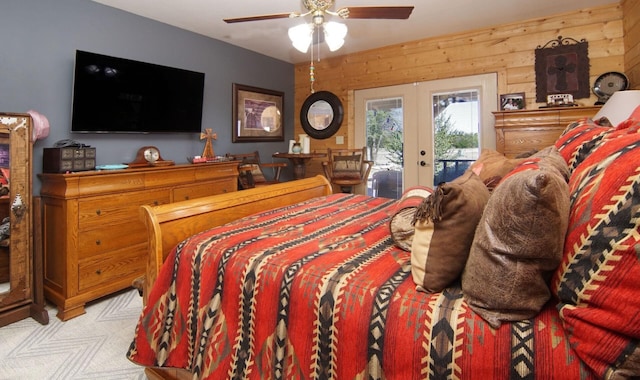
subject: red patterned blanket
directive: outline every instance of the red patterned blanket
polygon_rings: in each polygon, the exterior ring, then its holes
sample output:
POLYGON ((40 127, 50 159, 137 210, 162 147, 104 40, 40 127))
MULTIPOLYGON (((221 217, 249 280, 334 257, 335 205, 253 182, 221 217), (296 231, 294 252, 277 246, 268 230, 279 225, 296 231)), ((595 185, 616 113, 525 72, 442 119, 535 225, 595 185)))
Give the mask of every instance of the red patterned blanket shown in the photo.
POLYGON ((180 244, 166 260, 141 316, 127 357, 140 365, 185 368, 200 378, 335 379, 433 379, 456 378, 469 379, 550 378, 585 379, 591 376, 568 345, 555 306, 550 304, 534 319, 492 328, 468 308, 458 285, 432 295, 415 291, 410 268, 410 253, 397 248, 390 237, 388 223, 394 201, 357 195, 335 194, 245 218, 191 237, 180 244))

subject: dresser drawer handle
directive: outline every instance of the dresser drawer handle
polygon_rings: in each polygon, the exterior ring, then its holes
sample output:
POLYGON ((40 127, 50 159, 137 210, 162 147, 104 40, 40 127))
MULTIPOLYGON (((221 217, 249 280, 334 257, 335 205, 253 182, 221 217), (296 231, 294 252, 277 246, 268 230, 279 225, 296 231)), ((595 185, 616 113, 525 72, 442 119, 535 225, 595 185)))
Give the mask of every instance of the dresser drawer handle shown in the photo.
POLYGON ((96 274, 99 275, 101 275, 101 271, 99 268, 97 271, 96 269, 96 274))
POLYGON ((223 189, 223 193, 227 193, 227 189, 223 189))
POLYGON ((157 200, 153 202, 155 206, 159 205, 159 203, 157 200))
POLYGON ((96 245, 101 245, 101 240, 96 240, 96 245))
POLYGON ((184 196, 185 200, 189 200, 190 199, 189 196, 185 196, 185 198, 184 196))
POLYGON ((101 211, 99 208, 97 211, 96 209, 96 214, 99 215, 101 215, 101 211))

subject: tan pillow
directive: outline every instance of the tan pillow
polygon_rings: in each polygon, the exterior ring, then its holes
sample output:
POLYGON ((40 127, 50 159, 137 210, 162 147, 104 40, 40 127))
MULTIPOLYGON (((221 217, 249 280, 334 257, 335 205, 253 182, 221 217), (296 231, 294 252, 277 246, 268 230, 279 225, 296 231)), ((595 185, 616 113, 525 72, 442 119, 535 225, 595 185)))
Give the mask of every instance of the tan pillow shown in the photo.
POLYGON ((557 161, 533 157, 508 175, 493 191, 477 229, 462 279, 463 294, 470 307, 493 327, 498 328, 503 321, 515 321, 530 318, 537 314, 550 297, 548 282, 551 275, 560 262, 568 223, 569 209, 568 186, 564 178, 555 168, 557 161))
POLYGON ((457 280, 464 268, 477 224, 489 197, 489 192, 480 177, 471 171, 467 171, 463 175, 448 183, 444 183, 438 186, 432 195, 424 200, 416 212, 414 221, 415 229, 411 250, 411 257, 412 275, 418 290, 428 292, 439 292, 457 280))
POLYGON ((414 234, 414 227, 412 223, 416 210, 423 200, 429 196, 434 191, 430 188, 421 186, 416 186, 408 189, 404 192, 401 198, 397 203, 392 211, 391 217, 389 223, 390 234, 396 246, 406 251, 410 252, 414 234))
POLYGON ((515 158, 511 159, 507 158, 501 153, 494 150, 487 149, 483 149, 478 159, 470 166, 469 171, 475 170, 484 183, 491 189, 493 189, 499 180, 507 174, 523 161, 523 158, 515 158), (479 166, 483 167, 480 171, 476 170, 479 166))

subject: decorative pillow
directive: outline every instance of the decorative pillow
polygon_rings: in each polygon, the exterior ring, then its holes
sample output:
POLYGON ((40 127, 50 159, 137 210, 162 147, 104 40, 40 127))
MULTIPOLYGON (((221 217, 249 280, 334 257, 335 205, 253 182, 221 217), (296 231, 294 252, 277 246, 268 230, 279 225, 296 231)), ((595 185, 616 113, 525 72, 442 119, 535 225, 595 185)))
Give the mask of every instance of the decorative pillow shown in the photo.
POLYGON ((552 291, 559 299, 558 309, 571 345, 583 361, 601 378, 628 378, 640 376, 640 217, 640 133, 627 133, 604 139, 598 145, 575 169, 569 182, 571 209, 562 262, 552 281, 552 291))
POLYGON ((483 210, 489 198, 489 192, 480 177, 472 171, 467 171, 461 176, 450 182, 440 184, 432 195, 425 199, 416 211, 414 219, 415 232, 411 248, 411 263, 413 280, 417 285, 418 290, 428 292, 439 292, 459 278, 464 268, 477 224, 480 219, 483 210))
POLYGON ((571 173, 591 152, 600 140, 608 133, 615 129, 609 125, 603 126, 598 124, 590 119, 583 119, 583 120, 569 124, 558 139, 556 140, 555 145, 569 167, 571 173))
POLYGON ((406 251, 410 252, 414 234, 414 227, 412 223, 416 210, 423 200, 434 192, 431 188, 419 186, 409 188, 405 191, 393 210, 389 224, 390 232, 392 239, 398 247, 406 251))
POLYGON ((470 167, 467 171, 475 171, 486 185, 491 189, 495 188, 495 183, 499 182, 500 179, 507 174, 514 168, 524 160, 521 158, 516 158, 512 159, 506 158, 503 154, 493 150, 487 149, 483 149, 479 157, 470 167), (481 164, 481 170, 477 170, 481 164))
POLYGON ((498 328, 503 321, 517 321, 534 317, 551 297, 548 282, 553 272, 560 263, 569 214, 569 194, 565 175, 568 170, 564 161, 554 148, 541 151, 510 172, 495 189, 487 204, 475 234, 467 263, 462 276, 462 290, 468 305, 494 328, 498 328))

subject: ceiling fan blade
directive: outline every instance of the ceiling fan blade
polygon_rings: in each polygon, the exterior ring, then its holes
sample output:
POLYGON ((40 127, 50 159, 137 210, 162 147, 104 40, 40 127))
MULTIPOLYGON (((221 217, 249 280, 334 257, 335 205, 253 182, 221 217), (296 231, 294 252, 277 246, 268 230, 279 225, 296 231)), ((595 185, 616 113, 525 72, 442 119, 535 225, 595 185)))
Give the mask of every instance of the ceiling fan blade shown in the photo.
POLYGON ((414 8, 414 6, 370 6, 368 7, 345 7, 349 10, 349 14, 348 18, 361 19, 408 19, 414 8))
POLYGON ((253 21, 257 21, 275 19, 283 18, 296 17, 296 15, 291 13, 280 13, 278 14, 274 14, 255 16, 236 18, 223 19, 224 22, 229 23, 235 23, 253 21))

